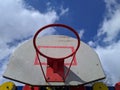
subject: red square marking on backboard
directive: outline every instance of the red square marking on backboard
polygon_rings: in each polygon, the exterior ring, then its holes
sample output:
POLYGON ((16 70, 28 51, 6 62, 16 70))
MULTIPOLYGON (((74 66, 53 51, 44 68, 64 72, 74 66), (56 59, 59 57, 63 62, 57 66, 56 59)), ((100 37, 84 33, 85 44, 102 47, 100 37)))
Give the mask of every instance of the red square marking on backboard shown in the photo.
MULTIPOLYGON (((72 46, 38 46, 38 49, 43 48, 54 48, 52 49, 57 48, 67 48, 71 50, 71 54, 74 50, 74 47, 72 46)), ((39 61, 38 60, 37 55, 35 55, 34 65, 39 65, 39 61)), ((76 57, 75 55, 72 65, 77 65, 76 57)), ((42 65, 47 65, 47 63, 45 62, 41 62, 42 65)), ((66 62, 65 65, 70 65, 71 62, 66 62)))

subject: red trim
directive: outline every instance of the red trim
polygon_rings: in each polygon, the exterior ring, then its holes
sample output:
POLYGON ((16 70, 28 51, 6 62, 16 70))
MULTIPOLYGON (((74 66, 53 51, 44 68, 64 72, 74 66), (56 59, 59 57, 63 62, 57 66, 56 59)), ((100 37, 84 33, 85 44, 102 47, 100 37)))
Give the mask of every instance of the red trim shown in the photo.
MULTIPOLYGON (((72 53, 74 51, 74 47, 72 46, 38 46, 38 49, 43 48, 54 48, 52 49, 57 48, 67 48, 71 50, 72 53)), ((39 65, 39 61, 37 57, 37 55, 35 56, 34 65, 39 65)), ((73 60, 72 66, 76 66, 77 64, 76 55, 73 60)), ((64 64, 65 66, 69 66, 71 62, 65 62, 64 64)), ((45 62, 41 62, 42 65, 47 65, 47 63, 45 62)))
POLYGON ((30 86, 31 85, 26 85, 21 89, 24 90, 40 90, 40 87, 30 86))

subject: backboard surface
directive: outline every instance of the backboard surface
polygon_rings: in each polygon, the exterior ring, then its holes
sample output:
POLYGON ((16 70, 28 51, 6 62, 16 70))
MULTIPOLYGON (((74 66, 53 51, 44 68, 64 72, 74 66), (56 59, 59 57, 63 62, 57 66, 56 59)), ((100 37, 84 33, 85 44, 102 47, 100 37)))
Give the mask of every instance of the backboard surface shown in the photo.
MULTIPOLYGON (((104 72, 103 72, 99 58, 95 51, 88 46, 88 45, 81 41, 80 43, 80 47, 77 52, 72 64, 69 74, 65 81, 66 82, 46 82, 43 76, 43 74, 39 65, 39 64, 38 60, 36 56, 36 52, 33 45, 33 41, 32 39, 25 42, 16 49, 12 55, 10 59, 10 63, 9 63, 7 68, 3 76, 10 79, 21 82, 27 84, 41 86, 75 86, 88 83, 91 82, 101 79, 105 78, 104 72)), ((73 52, 76 47, 77 40, 74 38, 65 36, 57 35, 48 35, 50 36, 40 37, 42 38, 37 38, 37 43, 38 47, 43 53, 48 55, 49 56, 57 58, 66 56, 67 55, 73 52)), ((46 68, 47 62, 46 58, 39 56, 42 62, 42 65, 45 72, 46 72, 46 68)), ((66 70, 68 67, 72 58, 71 56, 70 58, 69 58, 65 60, 64 69, 66 70)))

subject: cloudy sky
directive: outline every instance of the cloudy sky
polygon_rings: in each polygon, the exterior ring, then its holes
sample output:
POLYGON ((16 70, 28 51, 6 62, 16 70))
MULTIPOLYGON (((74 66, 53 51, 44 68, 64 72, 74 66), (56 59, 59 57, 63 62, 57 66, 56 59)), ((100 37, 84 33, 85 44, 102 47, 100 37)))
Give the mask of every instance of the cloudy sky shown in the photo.
MULTIPOLYGON (((68 25, 74 28, 79 34, 81 38, 81 40, 91 46, 98 54, 100 58, 104 71, 107 76, 104 82, 109 85, 113 85, 117 82, 120 81, 120 54, 119 56, 120 50, 120 36, 119 38, 120 32, 120 1, 118 0, 75 0, 58 0, 60 1, 54 0, 0 0, 0 84, 5 81, 7 80, 2 77, 2 75, 5 70, 11 54, 17 47, 19 45, 26 40, 27 40, 33 37, 34 33, 41 27, 48 24, 55 23, 60 23, 68 25)), ((49 34, 57 32, 58 34, 67 33, 63 31, 62 32, 58 32, 53 29, 42 33, 45 34, 49 34)))

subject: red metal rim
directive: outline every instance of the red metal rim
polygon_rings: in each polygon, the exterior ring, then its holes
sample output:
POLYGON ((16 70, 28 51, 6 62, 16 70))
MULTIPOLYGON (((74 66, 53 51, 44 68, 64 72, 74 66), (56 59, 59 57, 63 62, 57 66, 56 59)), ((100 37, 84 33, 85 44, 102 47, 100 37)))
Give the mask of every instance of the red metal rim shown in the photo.
POLYGON ((48 25, 47 25, 39 29, 35 34, 33 38, 33 44, 36 51, 38 53, 43 56, 47 58, 50 58, 55 60, 56 59, 56 60, 61 59, 59 60, 64 59, 65 59, 74 55, 74 53, 75 55, 80 46, 80 38, 77 32, 72 28, 66 25, 62 24, 50 24, 48 25), (40 51, 37 47, 36 43, 36 39, 39 33, 45 29, 51 27, 57 27, 55 26, 60 27, 66 28, 71 31, 76 35, 77 41, 77 46, 75 50, 73 50, 75 51, 70 54, 64 57, 59 58, 54 58, 46 55, 41 52, 40 51))

